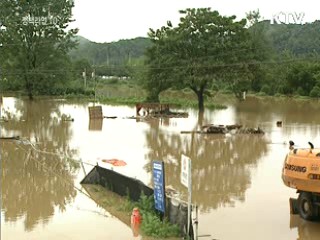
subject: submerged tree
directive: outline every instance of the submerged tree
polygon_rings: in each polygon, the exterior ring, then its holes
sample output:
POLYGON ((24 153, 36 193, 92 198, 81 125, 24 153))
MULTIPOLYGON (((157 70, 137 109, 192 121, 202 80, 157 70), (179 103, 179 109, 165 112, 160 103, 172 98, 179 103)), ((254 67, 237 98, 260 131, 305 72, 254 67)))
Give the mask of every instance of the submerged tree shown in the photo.
POLYGON ((165 27, 155 31, 151 29, 149 35, 154 45, 149 48, 147 54, 149 70, 148 81, 146 85, 149 92, 154 97, 162 91, 171 87, 176 87, 181 88, 188 87, 197 95, 199 108, 200 111, 204 109, 204 96, 208 90, 217 79, 229 80, 236 77, 233 75, 228 77, 223 73, 237 72, 245 73, 248 72, 246 61, 251 58, 249 40, 250 36, 246 27, 246 20, 236 21, 236 16, 227 17, 220 15, 217 11, 213 11, 209 8, 202 8, 198 9, 188 9, 179 12, 185 16, 180 18, 180 22, 177 27, 173 27, 169 21, 165 27))
POLYGON ((72 37, 77 33, 77 29, 71 29, 67 30, 71 21, 72 13, 71 11, 74 4, 72 0, 27 0, 23 1, 9 0, 0 0, 0 19, 3 26, 0 35, 1 54, 3 59, 0 65, 2 69, 2 75, 10 81, 19 81, 20 86, 27 91, 29 98, 32 98, 35 93, 43 93, 46 89, 61 85, 72 75, 65 69, 69 64, 69 58, 67 54, 70 49, 75 46, 75 42, 72 37))

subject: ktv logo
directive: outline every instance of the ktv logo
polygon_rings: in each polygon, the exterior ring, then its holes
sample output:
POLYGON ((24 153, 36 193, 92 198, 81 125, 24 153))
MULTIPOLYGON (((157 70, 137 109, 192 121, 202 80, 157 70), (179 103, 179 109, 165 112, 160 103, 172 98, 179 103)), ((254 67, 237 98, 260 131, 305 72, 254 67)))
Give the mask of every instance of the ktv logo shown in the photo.
POLYGON ((303 24, 304 22, 305 13, 303 12, 298 13, 296 12, 280 12, 273 15, 271 20, 271 24, 303 24))

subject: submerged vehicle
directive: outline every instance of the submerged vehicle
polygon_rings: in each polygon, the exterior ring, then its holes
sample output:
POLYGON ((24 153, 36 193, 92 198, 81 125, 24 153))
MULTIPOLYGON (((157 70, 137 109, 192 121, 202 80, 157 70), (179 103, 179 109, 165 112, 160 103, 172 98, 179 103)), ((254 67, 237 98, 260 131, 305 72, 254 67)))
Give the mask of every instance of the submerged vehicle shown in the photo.
POLYGON ((315 220, 320 218, 320 148, 314 148, 313 144, 309 141, 310 148, 295 148, 293 141, 290 141, 290 151, 287 155, 285 159, 282 171, 282 178, 285 185, 291 188, 296 189, 299 194, 298 199, 290 199, 290 205, 292 213, 298 213, 300 217, 306 220, 315 220))

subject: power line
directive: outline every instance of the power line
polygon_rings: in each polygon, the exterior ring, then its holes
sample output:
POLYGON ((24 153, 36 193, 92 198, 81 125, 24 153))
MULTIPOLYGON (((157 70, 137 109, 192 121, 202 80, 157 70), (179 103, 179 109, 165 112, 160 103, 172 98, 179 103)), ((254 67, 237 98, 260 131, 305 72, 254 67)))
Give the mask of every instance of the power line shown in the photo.
MULTIPOLYGON (((275 60, 264 61, 238 62, 226 64, 214 64, 200 65, 188 67, 184 65, 178 66, 158 67, 140 66, 128 66, 133 70, 137 71, 160 70, 170 70, 193 69, 211 69, 218 68, 216 69, 235 67, 241 67, 251 65, 275 65, 292 63, 299 62, 309 61, 314 60, 312 61, 316 61, 319 59, 309 58, 301 58, 297 59, 285 60, 280 60, 273 61, 275 60)), ((11 70, 2 69, 2 75, 6 76, 7 75, 21 75, 23 76, 27 74, 32 75, 43 75, 69 73, 82 73, 82 70, 68 69, 55 70, 51 69, 42 69, 31 71, 33 70, 26 71, 21 69, 17 69, 11 70)), ((95 67, 96 71, 99 67, 103 67, 107 70, 122 70, 126 67, 122 66, 107 66, 103 66, 95 67)), ((248 72, 243 70, 239 69, 234 69, 235 72, 248 72)))
MULTIPOLYGON (((83 191, 79 188, 74 185, 74 182, 72 183, 66 180, 65 179, 65 178, 58 173, 49 168, 44 164, 46 163, 41 162, 37 159, 34 157, 32 156, 30 157, 48 171, 54 174, 55 175, 67 184, 71 186, 89 198, 94 201, 94 200, 90 195, 83 191)), ((54 155, 61 156, 55 153, 43 151, 40 150, 35 148, 31 142, 27 140, 24 141, 31 143, 30 144, 30 145, 34 151, 36 151, 40 153, 42 153, 54 155)), ((27 152, 28 151, 19 145, 17 145, 18 147, 19 148, 25 152, 27 152)), ((89 165, 94 166, 96 165, 89 164, 89 165)), ((78 161, 84 163, 86 162, 78 161)))
MULTIPOLYGON (((246 61, 242 61, 230 63, 212 64, 198 64, 197 61, 204 60, 210 60, 212 57, 215 60, 220 57, 227 56, 234 56, 241 53, 246 52, 256 51, 263 50, 267 51, 268 49, 262 46, 260 47, 251 47, 247 48, 235 49, 223 52, 218 54, 212 55, 202 56, 196 57, 192 59, 192 63, 197 64, 194 66, 190 66, 186 65, 191 61, 188 59, 183 59, 177 63, 179 65, 164 66, 160 64, 157 66, 144 65, 140 66, 128 65, 130 66, 120 65, 98 65, 94 66, 96 70, 100 69, 107 70, 124 70, 124 69, 137 71, 160 70, 190 69, 213 68, 240 67, 251 65, 262 65, 283 64, 295 62, 299 62, 308 60, 309 61, 313 60, 314 61, 318 60, 318 58, 314 58, 308 57, 292 59, 260 61, 256 60, 246 61)), ((22 69, 16 69, 9 71, 4 68, 3 71, 3 75, 10 75, 41 74, 43 75, 65 73, 67 72, 72 73, 80 73, 81 71, 73 68, 63 69, 40 69, 42 68, 28 70, 22 69)), ((18 46, 24 43, 10 43, 1 46, 18 46)), ((37 43, 38 44, 56 43, 54 41, 42 41, 37 43)), ((274 50, 271 47, 270 50, 274 50)), ((236 70, 239 72, 239 69, 236 70)))

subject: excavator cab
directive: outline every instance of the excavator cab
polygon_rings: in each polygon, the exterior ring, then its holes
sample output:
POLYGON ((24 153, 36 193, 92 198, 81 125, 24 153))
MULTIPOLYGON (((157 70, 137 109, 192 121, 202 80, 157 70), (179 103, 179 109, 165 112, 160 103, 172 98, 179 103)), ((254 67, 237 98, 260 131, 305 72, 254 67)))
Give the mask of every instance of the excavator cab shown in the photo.
POLYGON ((285 185, 291 188, 296 189, 299 194, 298 199, 290 199, 291 213, 298 213, 303 219, 308 220, 314 220, 320 218, 320 148, 314 148, 314 145, 310 142, 308 142, 310 148, 296 148, 293 141, 289 141, 289 153, 286 155, 282 171, 282 179, 285 185))

